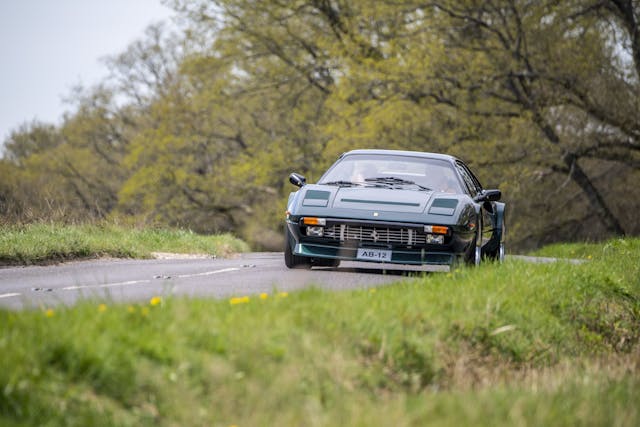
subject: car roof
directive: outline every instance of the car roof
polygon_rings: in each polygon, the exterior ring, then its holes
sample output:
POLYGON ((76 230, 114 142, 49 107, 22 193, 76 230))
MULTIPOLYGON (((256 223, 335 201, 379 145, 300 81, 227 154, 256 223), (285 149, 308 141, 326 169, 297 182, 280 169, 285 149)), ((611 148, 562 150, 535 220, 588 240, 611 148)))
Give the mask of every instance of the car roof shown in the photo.
POLYGON ((450 155, 436 153, 413 151, 394 150, 376 149, 358 149, 343 153, 340 157, 356 154, 363 154, 386 155, 394 155, 416 157, 435 159, 443 160, 451 162, 460 161, 460 159, 450 155))

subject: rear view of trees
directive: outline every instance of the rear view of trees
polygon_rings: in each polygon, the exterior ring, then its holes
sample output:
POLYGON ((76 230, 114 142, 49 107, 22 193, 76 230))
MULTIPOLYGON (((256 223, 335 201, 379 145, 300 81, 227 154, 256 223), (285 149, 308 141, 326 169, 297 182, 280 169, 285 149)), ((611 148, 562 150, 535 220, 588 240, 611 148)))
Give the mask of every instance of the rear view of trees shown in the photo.
POLYGON ((452 153, 472 164, 486 185, 500 186, 509 205, 510 246, 528 247, 559 240, 639 233, 640 167, 640 3, 629 0, 509 1, 443 0, 439 1, 305 0, 282 2, 175 0, 172 5, 185 23, 179 36, 163 26, 151 26, 142 39, 108 62, 114 76, 99 87, 77 94, 76 108, 59 127, 34 122, 18 128, 6 142, 4 158, 0 162, 0 215, 6 220, 80 220, 109 217, 146 224, 180 225, 204 232, 232 230, 263 246, 276 247, 288 188, 285 177, 294 169, 313 181, 343 151, 354 148, 394 148, 452 153))

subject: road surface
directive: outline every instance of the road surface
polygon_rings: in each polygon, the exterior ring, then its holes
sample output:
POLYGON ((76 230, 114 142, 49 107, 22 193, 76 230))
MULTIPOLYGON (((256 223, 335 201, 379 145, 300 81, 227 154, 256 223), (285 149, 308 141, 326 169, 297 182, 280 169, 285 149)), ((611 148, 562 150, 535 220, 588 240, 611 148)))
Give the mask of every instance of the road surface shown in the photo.
MULTIPOLYGON (((72 262, 48 266, 14 267, 0 267, 0 308, 16 309, 52 307, 60 304, 72 305, 79 300, 94 300, 120 302, 140 302, 147 301, 154 296, 225 297, 250 295, 278 291, 292 291, 313 286, 327 290, 343 290, 373 287, 393 283, 412 275, 437 271, 448 271, 448 267, 417 267, 400 265, 348 262, 343 262, 339 268, 316 268, 312 270, 290 270, 285 267, 282 253, 248 253, 229 259, 185 259, 173 257, 152 260, 106 259, 72 262)), ((518 256, 510 256, 509 258, 541 263, 558 261, 551 258, 538 258, 518 256)), ((565 260, 569 262, 583 262, 578 260, 565 260)))
POLYGON ((120 302, 138 302, 147 301, 154 296, 224 297, 249 295, 276 291, 291 291, 313 286, 330 290, 343 290, 378 286, 401 280, 413 272, 425 270, 420 268, 366 263, 345 262, 338 268, 318 268, 311 270, 290 270, 285 267, 282 253, 249 253, 230 259, 171 259, 139 260, 105 259, 73 262, 49 266, 9 267, 0 268, 0 307, 15 309, 51 307, 61 304, 70 305, 81 299, 102 300, 120 302))

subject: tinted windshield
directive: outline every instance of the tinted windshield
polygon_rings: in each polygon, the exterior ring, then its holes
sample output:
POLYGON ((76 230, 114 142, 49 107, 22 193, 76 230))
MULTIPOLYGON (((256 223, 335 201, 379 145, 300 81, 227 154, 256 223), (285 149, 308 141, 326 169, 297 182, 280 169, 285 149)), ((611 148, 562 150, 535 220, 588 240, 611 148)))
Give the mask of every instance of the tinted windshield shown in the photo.
POLYGON ((442 192, 459 193, 463 192, 452 165, 443 160, 404 156, 362 154, 352 154, 344 157, 331 167, 319 181, 318 184, 330 185, 335 183, 343 185, 350 183, 354 185, 374 185, 381 182, 389 182, 388 178, 396 178, 401 184, 401 181, 414 183, 423 188, 427 188, 442 192))

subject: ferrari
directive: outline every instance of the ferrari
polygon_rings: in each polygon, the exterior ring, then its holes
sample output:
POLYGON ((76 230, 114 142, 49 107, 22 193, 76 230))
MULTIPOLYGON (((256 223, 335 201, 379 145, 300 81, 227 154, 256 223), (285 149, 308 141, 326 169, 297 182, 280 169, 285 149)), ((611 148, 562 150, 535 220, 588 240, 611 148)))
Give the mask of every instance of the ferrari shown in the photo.
POLYGON ((485 189, 466 164, 455 156, 423 152, 387 150, 355 150, 342 154, 315 184, 307 183, 305 177, 296 173, 290 174, 289 181, 299 188, 289 196, 286 212, 284 258, 287 268, 337 267, 341 260, 418 265, 448 265, 454 267, 460 263, 478 265, 484 259, 502 261, 505 254, 505 204, 500 202, 501 192, 497 189, 485 189))

